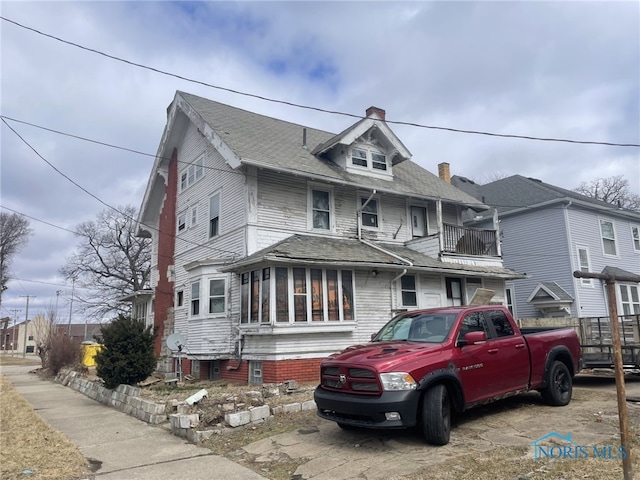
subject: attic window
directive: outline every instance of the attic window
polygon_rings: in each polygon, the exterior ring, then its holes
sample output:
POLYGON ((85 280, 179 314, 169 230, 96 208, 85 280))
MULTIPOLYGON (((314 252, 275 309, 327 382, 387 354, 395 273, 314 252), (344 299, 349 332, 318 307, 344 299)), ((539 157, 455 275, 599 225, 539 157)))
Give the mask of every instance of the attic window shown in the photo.
POLYGON ((382 154, 372 152, 372 166, 374 169, 383 170, 387 170, 386 156, 382 154))
POLYGON ((353 148, 352 151, 352 164, 355 165, 366 167, 368 166, 367 157, 367 153, 366 151, 361 149, 353 148))

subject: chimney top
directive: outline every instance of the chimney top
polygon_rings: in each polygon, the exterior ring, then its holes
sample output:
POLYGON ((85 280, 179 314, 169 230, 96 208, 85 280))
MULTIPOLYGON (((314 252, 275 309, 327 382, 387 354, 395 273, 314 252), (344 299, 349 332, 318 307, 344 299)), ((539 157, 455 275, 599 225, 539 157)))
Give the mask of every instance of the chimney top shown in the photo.
POLYGON ((438 172, 439 178, 446 182, 450 184, 451 182, 450 167, 449 163, 443 162, 439 164, 438 165, 438 172))
POLYGON ((368 117, 372 116, 373 113, 377 114, 380 119, 384 121, 386 113, 384 109, 379 108, 379 107, 372 106, 366 109, 366 116, 368 117))

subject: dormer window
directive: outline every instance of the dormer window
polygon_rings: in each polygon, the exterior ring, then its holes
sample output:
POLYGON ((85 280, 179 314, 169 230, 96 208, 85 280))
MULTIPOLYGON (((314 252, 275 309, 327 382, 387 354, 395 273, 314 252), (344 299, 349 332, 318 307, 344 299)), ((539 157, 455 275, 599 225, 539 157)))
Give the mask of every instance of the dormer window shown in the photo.
MULTIPOLYGON (((350 153, 352 171, 359 170, 367 170, 372 173, 380 174, 386 177, 390 175, 390 166, 387 162, 387 155, 378 145, 366 143, 368 144, 362 144, 357 147, 352 147, 350 153)), ((374 142, 375 138, 370 141, 374 142)))
POLYGON ((355 165, 359 166, 368 167, 367 154, 368 153, 364 150, 356 148, 352 148, 352 164, 355 165))
POLYGON ((386 156, 382 154, 378 153, 372 152, 372 166, 374 169, 381 170, 387 170, 386 156))

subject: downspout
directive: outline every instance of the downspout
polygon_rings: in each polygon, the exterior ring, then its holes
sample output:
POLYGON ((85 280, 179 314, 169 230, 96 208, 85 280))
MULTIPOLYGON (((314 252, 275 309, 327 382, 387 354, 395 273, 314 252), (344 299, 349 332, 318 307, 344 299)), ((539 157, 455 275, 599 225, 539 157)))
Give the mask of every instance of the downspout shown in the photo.
MULTIPOLYGON (((357 210, 358 239, 362 243, 370 247, 397 259, 411 267, 414 266, 412 262, 396 254, 374 244, 362 238, 362 219, 361 215, 362 211, 371 200, 376 193, 375 188, 364 203, 357 210)), ((402 272, 391 281, 390 286, 390 290, 391 298, 393 298, 393 287, 396 281, 407 273, 406 267, 402 272)))
MULTIPOLYGON (((568 245, 569 255, 571 266, 573 271, 580 270, 579 263, 576 269, 574 263, 574 254, 570 226, 569 222, 568 209, 572 204, 572 200, 568 200, 570 201, 565 205, 564 210, 564 217, 566 228, 566 232, 568 245)), ((573 278, 574 294, 576 298, 576 316, 580 318, 580 310, 581 310, 579 294, 579 284, 582 280, 578 278, 573 278)))

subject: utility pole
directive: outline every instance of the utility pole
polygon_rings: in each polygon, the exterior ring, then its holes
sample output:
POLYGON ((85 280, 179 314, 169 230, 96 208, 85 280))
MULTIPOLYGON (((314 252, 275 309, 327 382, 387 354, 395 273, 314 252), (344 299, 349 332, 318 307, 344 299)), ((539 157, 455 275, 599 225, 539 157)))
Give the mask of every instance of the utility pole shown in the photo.
POLYGON ((58 290, 56 291, 56 295, 55 314, 55 322, 59 321, 58 320, 58 305, 59 297, 62 292, 62 290, 58 290))
POLYGON ((27 330, 29 319, 28 321, 29 302, 30 298, 35 298, 35 296, 25 295, 27 296, 20 296, 22 297, 26 297, 26 314, 25 318, 24 339, 24 345, 23 358, 27 357, 26 356, 27 344, 27 330))
POLYGON ((613 350, 618 409, 619 422, 621 445, 625 452, 622 461, 624 480, 632 480, 633 477, 631 459, 628 413, 626 401, 626 392, 624 376, 622 352, 620 338, 619 317, 618 319, 616 288, 615 287, 616 281, 640 283, 640 275, 631 274, 627 275, 610 273, 605 273, 597 274, 588 272, 574 271, 572 275, 576 278, 586 278, 597 279, 605 281, 609 312, 610 328, 614 350, 613 350))
POLYGON ((71 328, 72 312, 74 295, 75 283, 75 277, 73 277, 72 280, 72 289, 70 307, 69 313, 68 328, 68 337, 71 338, 71 328))
POLYGON ((12 336, 12 340, 11 347, 12 351, 11 355, 14 356, 16 348, 16 336, 17 316, 18 312, 21 312, 21 309, 15 309, 11 310, 13 312, 13 316, 14 322, 13 320, 12 336))

